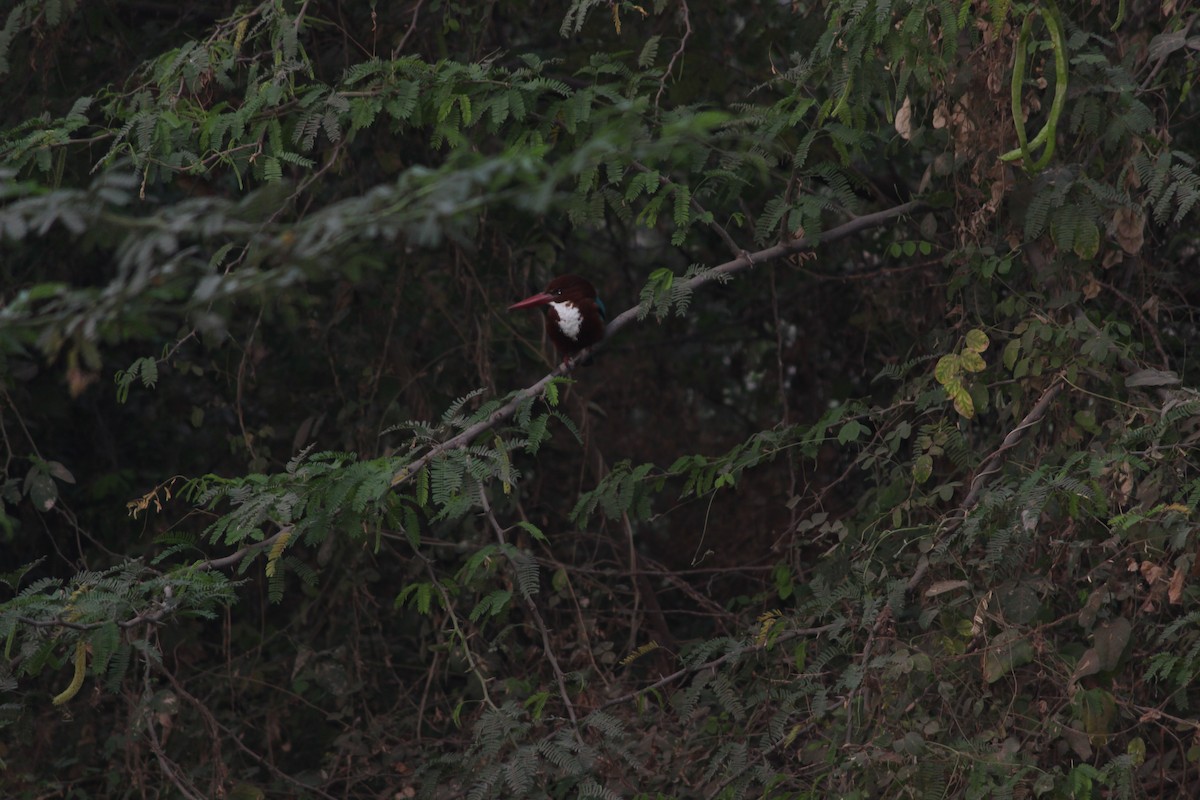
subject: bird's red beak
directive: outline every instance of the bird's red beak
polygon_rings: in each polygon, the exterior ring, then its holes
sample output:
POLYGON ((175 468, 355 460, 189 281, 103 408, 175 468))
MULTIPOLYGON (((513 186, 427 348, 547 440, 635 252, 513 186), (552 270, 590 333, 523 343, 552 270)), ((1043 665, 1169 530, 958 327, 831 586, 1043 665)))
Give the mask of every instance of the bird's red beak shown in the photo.
POLYGON ((510 311, 523 309, 547 304, 555 300, 555 296, 551 294, 543 292, 527 298, 512 305, 507 309, 510 311))

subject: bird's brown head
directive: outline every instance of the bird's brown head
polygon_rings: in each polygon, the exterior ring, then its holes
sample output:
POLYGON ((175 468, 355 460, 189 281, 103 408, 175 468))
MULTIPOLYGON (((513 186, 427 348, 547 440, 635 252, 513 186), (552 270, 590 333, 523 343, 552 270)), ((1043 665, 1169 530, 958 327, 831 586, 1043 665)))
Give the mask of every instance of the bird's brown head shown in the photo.
POLYGON ((604 304, 598 299, 596 291, 592 284, 580 276, 569 274, 557 277, 550 281, 545 290, 510 306, 509 311, 537 307, 541 307, 545 310, 546 328, 549 337, 564 359, 604 339, 607 316, 604 304))
POLYGON ((548 283, 545 290, 510 306, 509 310, 517 310, 544 305, 555 302, 568 302, 579 303, 589 300, 595 302, 597 295, 596 290, 590 282, 577 275, 567 274, 555 278, 548 283))

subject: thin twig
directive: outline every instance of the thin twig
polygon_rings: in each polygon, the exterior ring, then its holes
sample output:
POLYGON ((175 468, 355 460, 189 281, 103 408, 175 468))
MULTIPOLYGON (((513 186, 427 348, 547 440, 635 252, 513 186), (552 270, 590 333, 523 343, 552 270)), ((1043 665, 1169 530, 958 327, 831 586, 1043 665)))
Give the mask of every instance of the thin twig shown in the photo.
POLYGON ((418 0, 415 4, 409 26, 401 40, 394 49, 392 55, 393 59, 399 56, 407 42, 415 31, 418 19, 424 0, 418 0))
POLYGON ((796 638, 821 634, 841 627, 843 623, 832 623, 814 628, 794 629, 778 636, 769 643, 740 647, 730 651, 719 657, 699 665, 684 667, 652 683, 633 692, 607 701, 598 706, 596 710, 601 710, 635 700, 645 693, 662 687, 682 677, 708 669, 713 669, 735 658, 765 650, 796 638))
POLYGON ((298 12, 293 24, 295 33, 298 33, 301 29, 306 12, 311 0, 304 0, 303 4, 298 12))
POLYGON ((222 568, 239 562, 248 555, 269 547, 274 544, 283 536, 292 532, 292 526, 288 526, 266 539, 243 547, 234 553, 223 557, 208 560, 197 565, 196 569, 204 571, 222 568))
MULTIPOLYGON (((575 736, 581 746, 585 746, 580 730, 576 711, 568 692, 565 676, 560 666, 552 645, 547 627, 536 605, 524 592, 518 590, 518 594, 533 618, 540 632, 544 651, 554 673, 560 695, 574 730, 575 736)), ((482 508, 495 533, 497 541, 503 548, 507 543, 504 537, 504 530, 494 515, 485 490, 481 487, 479 496, 482 508)))
POLYGON ((149 720, 146 726, 147 740, 165 776, 187 800, 203 800, 204 796, 167 756, 159 739, 157 731, 153 720, 149 720))
POLYGON ((1141 307, 1128 295, 1110 284, 1102 281, 1097 281, 1098 285, 1110 291, 1129 306, 1141 324, 1143 329, 1152 339, 1156 350, 1161 360, 1162 369, 1167 369, 1170 364, 1170 360, 1165 351, 1154 325, 1147 318, 1141 307))
MULTIPOLYGON (((884 604, 871 628, 860 659, 864 671, 870 660, 877 634, 887 620, 891 619, 891 612, 888 606, 884 604)), ((866 684, 866 680, 859 680, 846 696, 843 704, 846 710, 846 720, 844 742, 848 747, 851 743, 854 726, 854 711, 853 706, 858 693, 866 684)))
MULTIPOLYGON (((1158 58, 1150 71, 1139 87, 1139 93, 1145 93, 1154 79, 1167 61, 1169 56, 1173 51, 1169 49, 1165 49, 1158 58)), ((1196 20, 1196 16, 1190 17, 1181 32, 1183 40, 1186 40, 1187 36, 1196 20)))
MULTIPOLYGON (((201 716, 212 732, 215 740, 217 732, 223 734, 225 738, 233 742, 237 748, 278 778, 295 786, 304 792, 317 794, 328 800, 334 800, 334 797, 317 787, 294 778, 274 765, 271 759, 262 757, 242 741, 244 731, 236 734, 226 726, 219 722, 213 713, 197 698, 188 692, 176 676, 161 664, 153 664, 155 670, 170 682, 175 693, 191 705, 201 716)), ((219 746, 216 755, 220 755, 219 746)))
POLYGON ((659 107, 660 100, 665 90, 666 83, 679 59, 684 53, 687 43, 693 32, 690 20, 690 10, 686 0, 681 0, 680 5, 685 30, 678 47, 672 55, 660 81, 658 90, 655 99, 655 108, 659 107))
POLYGON ((1055 377, 1038 400, 1018 425, 1009 431, 999 447, 990 454, 981 464, 971 481, 969 491, 959 506, 964 515, 975 506, 989 476, 999 471, 1003 455, 1018 444, 1024 437, 1025 432, 1043 418, 1053 400, 1063 387, 1062 374, 1055 377))
POLYGON ((494 711, 498 708, 490 696, 487 686, 488 680, 470 648, 468 639, 459 623, 457 616, 454 612, 452 602, 448 592, 437 578, 430 561, 418 551, 414 552, 423 563, 430 578, 431 583, 437 588, 442 599, 442 604, 450 619, 454 632, 460 643, 469 668, 479 681, 484 702, 494 711))
POLYGON ((252 357, 254 342, 262 318, 264 306, 260 306, 258 315, 252 327, 251 333, 238 367, 236 381, 236 395, 235 404, 237 420, 242 434, 243 440, 252 459, 257 460, 257 455, 250 435, 246 428, 243 406, 243 394, 245 374, 247 359, 252 357))

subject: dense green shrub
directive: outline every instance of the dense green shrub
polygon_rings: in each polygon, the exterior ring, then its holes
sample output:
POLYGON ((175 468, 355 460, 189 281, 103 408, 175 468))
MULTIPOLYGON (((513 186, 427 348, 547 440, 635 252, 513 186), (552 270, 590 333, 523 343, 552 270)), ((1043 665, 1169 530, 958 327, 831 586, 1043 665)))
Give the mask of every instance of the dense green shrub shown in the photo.
POLYGON ((0 437, 4 453, 2 603, 5 796, 850 798, 1185 796, 1197 785, 1197 503, 1196 278, 1196 36, 1177 4, 859 2, 490 4, 193 3, 178 11, 146 4, 22 0, 2 20, 0 66, 8 100, 0 111, 0 437), (507 305, 568 271, 598 286, 614 319, 598 354, 558 365, 533 314, 507 313, 507 305))

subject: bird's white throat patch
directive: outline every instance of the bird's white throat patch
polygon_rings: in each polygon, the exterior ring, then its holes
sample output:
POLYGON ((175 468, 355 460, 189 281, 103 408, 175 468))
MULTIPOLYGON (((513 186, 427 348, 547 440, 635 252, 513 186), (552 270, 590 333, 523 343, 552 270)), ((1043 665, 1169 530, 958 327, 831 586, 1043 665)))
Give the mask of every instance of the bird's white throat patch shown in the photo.
POLYGON ((577 339, 581 328, 583 319, 582 314, 572 303, 564 302, 551 302, 549 306, 555 310, 558 326, 564 335, 573 340, 577 339))

